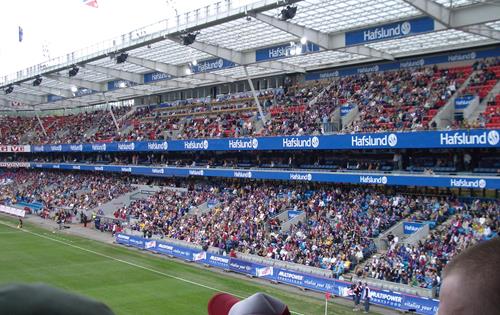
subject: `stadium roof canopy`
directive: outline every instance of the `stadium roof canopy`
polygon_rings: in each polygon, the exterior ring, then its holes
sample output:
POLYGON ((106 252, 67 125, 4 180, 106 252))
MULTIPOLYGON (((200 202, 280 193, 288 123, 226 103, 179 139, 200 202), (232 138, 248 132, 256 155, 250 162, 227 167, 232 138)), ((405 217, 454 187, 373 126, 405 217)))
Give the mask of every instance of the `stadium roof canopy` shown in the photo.
POLYGON ((500 1, 451 0, 262 0, 242 7, 233 7, 231 1, 221 2, 125 34, 118 38, 97 44, 84 50, 76 51, 20 71, 12 75, 0 76, 0 110, 65 108, 101 103, 170 91, 233 81, 276 74, 302 72, 322 68, 380 60, 390 60, 401 57, 498 43, 500 39, 500 1), (283 16, 282 11, 288 6, 297 7, 296 15, 292 19, 283 16), (185 43, 183 37, 188 33, 197 34, 193 43, 185 43), (125 62, 117 63, 119 56, 123 53, 127 54, 125 62), (79 69, 77 74, 70 77, 68 73, 75 66, 79 69), (37 77, 42 79, 37 87, 32 84, 37 77))

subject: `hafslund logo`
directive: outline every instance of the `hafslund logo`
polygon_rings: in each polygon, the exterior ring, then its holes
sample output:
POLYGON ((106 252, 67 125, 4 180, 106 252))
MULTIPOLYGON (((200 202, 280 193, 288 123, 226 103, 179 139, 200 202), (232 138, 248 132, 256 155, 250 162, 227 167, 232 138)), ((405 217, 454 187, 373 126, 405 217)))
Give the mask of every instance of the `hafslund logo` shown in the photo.
POLYGON ((320 141, 318 137, 314 136, 315 137, 310 137, 305 139, 301 139, 297 137, 293 137, 283 138, 282 142, 283 144, 283 148, 316 148, 320 145, 320 141))
POLYGON ((292 173, 291 175, 290 173, 290 180, 296 180, 307 181, 311 181, 312 179, 312 174, 308 173, 309 174, 292 173))
POLYGON ((483 145, 488 144, 494 146, 498 144, 500 139, 499 133, 495 130, 490 130, 489 132, 485 131, 479 134, 469 134, 466 132, 446 132, 440 133, 440 145, 463 145, 465 144, 470 145, 476 145, 480 144, 483 145))
POLYGON ((129 167, 122 167, 121 170, 121 172, 131 172, 131 168, 129 167))
POLYGON ((243 171, 235 171, 234 173, 234 177, 237 178, 252 178, 252 172, 250 171, 245 172, 243 171))
POLYGON ((165 141, 160 143, 154 142, 148 142, 147 145, 149 150, 167 150, 168 148, 168 143, 169 142, 165 141))
POLYGON ((411 23, 407 21, 403 22, 391 27, 384 26, 372 29, 367 30, 363 32, 363 41, 371 41, 394 37, 407 35, 411 33, 411 23))
POLYGON ((128 143, 118 143, 118 149, 124 151, 134 151, 135 149, 135 144, 132 142, 128 143))
POLYGON ((400 68, 405 68, 422 67, 425 63, 425 61, 422 57, 421 59, 405 61, 400 63, 400 68))
POLYGON ((162 168, 152 168, 151 170, 153 174, 164 174, 164 169, 162 168))
POLYGON ((398 142, 398 138, 396 134, 388 134, 390 135, 377 136, 367 135, 359 136, 355 135, 351 137, 351 142, 353 147, 363 147, 384 146, 395 147, 398 142))
POLYGON ((73 151, 83 151, 83 145, 81 144, 77 145, 70 145, 70 150, 73 151))
POLYGON ((204 171, 202 170, 189 170, 189 172, 188 172, 190 176, 204 176, 204 171))
POLYGON ((184 141, 184 148, 187 149, 202 149, 207 150, 209 146, 208 140, 198 141, 190 140, 192 141, 184 141))
POLYGON ((475 52, 468 52, 470 53, 456 54, 448 56, 448 61, 451 62, 455 62, 467 60, 471 60, 476 59, 477 56, 475 52))
POLYGON ((60 145, 51 145, 50 148, 51 151, 62 151, 62 146, 60 145))
POLYGON ((218 58, 220 59, 210 60, 204 61, 197 64, 199 65, 195 66, 195 72, 203 72, 212 70, 217 69, 222 69, 224 65, 224 61, 222 58, 218 58))
POLYGON ((228 144, 229 148, 234 149, 257 149, 258 147, 258 139, 254 138, 253 139, 243 140, 239 139, 233 140, 229 140, 228 144))
POLYGON ((92 144, 92 150, 97 151, 106 151, 107 145, 103 143, 104 144, 92 144))
POLYGON ((387 184, 388 180, 389 179, 385 176, 360 176, 360 183, 369 184, 383 184, 383 185, 387 184))
POLYGON ((468 179, 462 178, 460 179, 451 179, 450 182, 450 186, 452 187, 465 188, 478 188, 483 189, 485 188, 487 184, 486 180, 482 179, 468 179))
POLYGON ((408 225, 404 225, 404 230, 408 231, 415 232, 421 229, 419 228, 422 228, 422 226, 408 225))

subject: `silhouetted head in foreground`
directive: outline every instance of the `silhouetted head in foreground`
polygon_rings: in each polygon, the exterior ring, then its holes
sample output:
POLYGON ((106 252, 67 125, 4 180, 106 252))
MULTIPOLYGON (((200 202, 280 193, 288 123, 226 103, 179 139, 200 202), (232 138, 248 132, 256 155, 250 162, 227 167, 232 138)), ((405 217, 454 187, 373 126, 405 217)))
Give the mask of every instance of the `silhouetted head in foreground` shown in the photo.
POLYGON ((446 267, 444 271, 444 277, 440 295, 439 315, 463 315, 468 314, 495 315, 500 314, 500 238, 498 237, 492 240, 483 242, 466 250, 454 258, 446 267))
POLYGON ((12 315, 44 315, 48 314, 53 315, 85 315, 89 314, 98 315, 114 315, 111 309, 103 303, 81 295, 76 294, 43 284, 13 284, 0 287, 0 313, 12 315))
POLYGON ((241 300, 227 293, 216 293, 211 299, 208 304, 208 315, 290 315, 290 312, 286 304, 279 300, 273 297, 263 293, 257 293, 243 300, 241 300))

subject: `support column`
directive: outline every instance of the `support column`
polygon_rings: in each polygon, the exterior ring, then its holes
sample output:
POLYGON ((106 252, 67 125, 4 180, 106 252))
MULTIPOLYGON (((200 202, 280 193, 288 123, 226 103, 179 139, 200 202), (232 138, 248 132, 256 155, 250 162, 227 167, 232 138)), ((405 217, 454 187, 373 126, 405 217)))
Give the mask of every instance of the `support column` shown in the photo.
POLYGON ((47 134, 45 129, 38 114, 39 113, 35 111, 35 114, 38 122, 42 130, 44 135, 47 137, 47 134))
POLYGON ((117 122, 111 107, 105 94, 106 93, 102 93, 106 102, 108 109, 112 118, 117 131, 119 132, 120 130, 119 126, 117 122))
POLYGON ((244 66, 244 68, 245 74, 252 92, 253 96, 258 108, 261 119, 265 126, 266 120, 261 105, 255 90, 254 87, 253 83, 248 73, 247 66, 244 66))

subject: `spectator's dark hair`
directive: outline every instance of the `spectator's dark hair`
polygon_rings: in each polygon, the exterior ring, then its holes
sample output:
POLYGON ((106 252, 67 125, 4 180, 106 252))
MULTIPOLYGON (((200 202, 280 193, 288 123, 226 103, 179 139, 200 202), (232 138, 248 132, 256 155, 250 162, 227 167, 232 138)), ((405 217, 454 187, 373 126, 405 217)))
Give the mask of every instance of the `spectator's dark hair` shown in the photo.
POLYGON ((468 303, 474 304, 474 308, 477 312, 477 314, 488 315, 498 314, 500 307, 500 236, 491 240, 482 242, 474 246, 469 248, 454 258, 446 267, 444 271, 444 279, 453 274, 458 274, 465 279, 460 284, 466 286, 471 290, 468 303))

